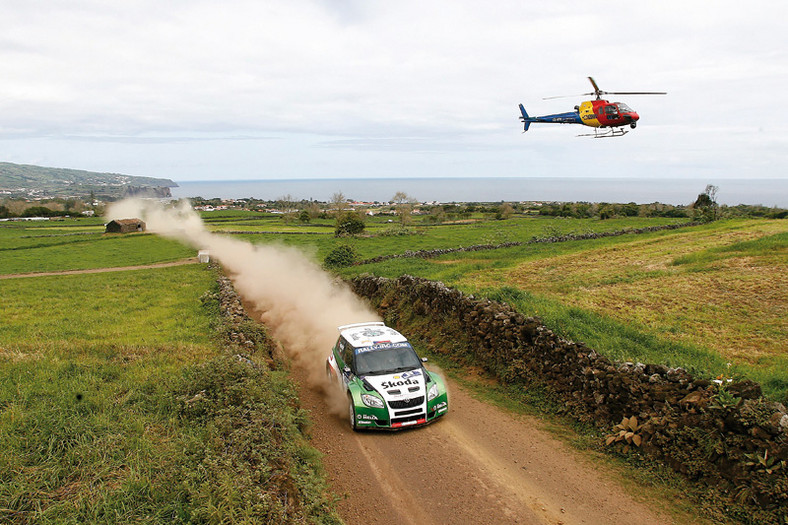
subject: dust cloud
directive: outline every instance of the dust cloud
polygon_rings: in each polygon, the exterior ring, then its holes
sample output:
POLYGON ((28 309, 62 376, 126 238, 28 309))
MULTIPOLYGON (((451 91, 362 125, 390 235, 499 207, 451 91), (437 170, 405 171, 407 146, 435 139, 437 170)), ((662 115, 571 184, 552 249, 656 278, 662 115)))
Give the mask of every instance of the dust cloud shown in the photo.
POLYGON ((338 335, 337 325, 380 320, 379 316, 364 303, 343 283, 335 279, 298 249, 279 245, 258 245, 210 232, 188 202, 183 201, 175 207, 167 207, 155 201, 128 199, 110 206, 107 213, 107 220, 130 218, 139 218, 145 221, 148 231, 188 244, 197 250, 208 250, 211 257, 219 262, 233 281, 237 291, 245 300, 253 304, 257 312, 262 312, 260 319, 283 347, 294 363, 307 371, 311 386, 325 394, 333 411, 344 414, 347 403, 337 388, 330 388, 326 381, 325 360, 338 335))

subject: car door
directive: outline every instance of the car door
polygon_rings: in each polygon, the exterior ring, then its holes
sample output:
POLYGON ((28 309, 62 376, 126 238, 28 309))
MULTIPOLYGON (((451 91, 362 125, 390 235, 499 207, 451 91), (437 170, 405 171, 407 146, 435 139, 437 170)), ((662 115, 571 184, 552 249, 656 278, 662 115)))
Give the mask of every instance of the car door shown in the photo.
POLYGON ((353 375, 354 348, 349 343, 342 338, 340 338, 339 344, 340 362, 338 363, 340 366, 339 372, 346 390, 353 375))

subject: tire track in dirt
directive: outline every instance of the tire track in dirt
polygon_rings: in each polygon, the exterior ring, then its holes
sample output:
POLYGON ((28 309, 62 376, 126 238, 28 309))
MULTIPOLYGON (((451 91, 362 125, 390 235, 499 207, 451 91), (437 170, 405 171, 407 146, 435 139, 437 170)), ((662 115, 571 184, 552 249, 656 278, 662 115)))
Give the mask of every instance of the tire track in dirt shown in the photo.
POLYGON ((70 270, 66 270, 47 272, 36 272, 17 274, 6 274, 0 275, 0 279, 5 279, 67 275, 114 272, 135 270, 156 268, 176 266, 191 264, 195 264, 199 262, 197 258, 193 257, 176 261, 133 266, 119 267, 107 267, 90 269, 70 270))
POLYGON ((293 369, 292 374, 298 386, 303 408, 310 412, 312 445, 325 454, 323 462, 333 492, 339 495, 338 510, 346 523, 389 524, 393 522, 415 524, 514 524, 539 525, 602 524, 621 522, 655 525, 672 524, 672 518, 634 499, 614 479, 612 474, 582 458, 580 454, 538 427, 542 426, 538 419, 510 414, 477 400, 457 384, 450 382, 450 412, 444 419, 426 427, 398 432, 352 432, 345 416, 332 415, 321 394, 309 388, 304 371, 293 369))

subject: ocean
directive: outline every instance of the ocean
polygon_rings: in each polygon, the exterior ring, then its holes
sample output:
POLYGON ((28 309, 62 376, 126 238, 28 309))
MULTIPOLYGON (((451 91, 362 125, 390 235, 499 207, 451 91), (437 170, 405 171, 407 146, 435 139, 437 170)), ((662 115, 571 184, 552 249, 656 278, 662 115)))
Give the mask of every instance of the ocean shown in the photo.
POLYGON ((411 178, 257 180, 229 181, 176 181, 179 186, 171 189, 174 198, 188 198, 193 197, 230 199, 253 198, 264 200, 275 200, 289 195, 294 200, 330 201, 333 195, 341 192, 346 198, 366 202, 388 202, 399 191, 421 202, 443 202, 559 201, 572 202, 647 203, 658 202, 677 205, 691 204, 709 183, 718 186, 717 203, 728 205, 746 204, 788 208, 788 179, 723 179, 717 180, 665 179, 583 178, 554 177, 510 178, 411 178))

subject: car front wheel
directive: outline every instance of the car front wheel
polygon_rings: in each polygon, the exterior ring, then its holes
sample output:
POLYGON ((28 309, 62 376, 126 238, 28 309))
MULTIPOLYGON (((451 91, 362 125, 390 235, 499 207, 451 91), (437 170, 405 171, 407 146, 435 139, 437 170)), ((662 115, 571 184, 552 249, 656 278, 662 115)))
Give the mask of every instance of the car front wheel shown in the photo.
POLYGON ((352 397, 348 394, 348 409, 350 426, 353 431, 358 431, 358 427, 356 423, 356 417, 355 406, 352 397))

